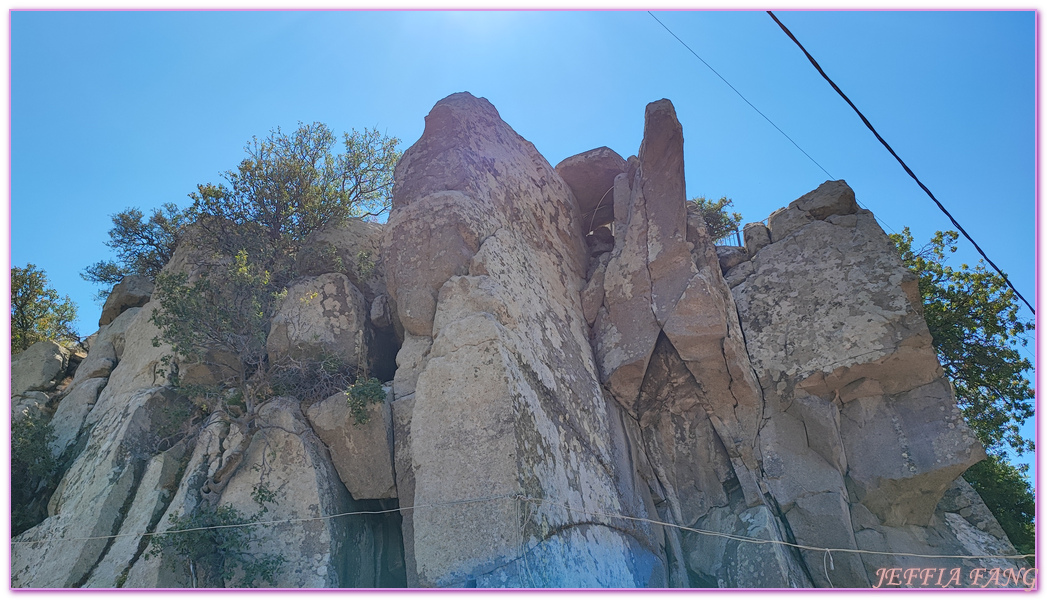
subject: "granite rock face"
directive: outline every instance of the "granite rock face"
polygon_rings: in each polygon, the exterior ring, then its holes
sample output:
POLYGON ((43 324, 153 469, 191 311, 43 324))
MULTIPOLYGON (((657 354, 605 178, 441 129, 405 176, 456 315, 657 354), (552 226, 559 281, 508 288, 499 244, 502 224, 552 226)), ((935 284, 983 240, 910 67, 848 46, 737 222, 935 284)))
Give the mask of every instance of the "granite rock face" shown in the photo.
POLYGON ((366 364, 367 350, 365 325, 369 319, 369 311, 362 292, 342 273, 328 273, 300 281, 288 288, 286 296, 273 319, 266 345, 270 361, 321 360, 328 356, 334 356, 354 366, 366 364))
POLYGON ((412 497, 400 492, 401 503, 430 508, 413 511, 410 535, 404 529, 408 579, 422 585, 625 587, 665 584, 665 565, 650 527, 603 524, 585 516, 587 511, 645 509, 622 492, 618 474, 630 470, 617 460, 611 423, 617 409, 606 403, 593 365, 579 293, 584 283, 587 256, 578 206, 567 184, 532 147, 502 121, 491 104, 467 94, 456 94, 439 102, 426 119, 425 133, 399 162, 384 254, 390 291, 411 341, 402 347, 394 389, 400 404, 410 397, 409 445, 397 446, 397 464, 408 465, 412 497), (402 392, 398 383, 401 379, 415 382, 402 392))
POLYGON ((19 395, 29 391, 40 391, 52 388, 57 384, 56 380, 65 370, 68 364, 70 352, 59 344, 49 340, 44 340, 34 344, 21 353, 16 354, 12 357, 11 372, 11 389, 12 395, 19 395))
MULTIPOLYGON (((483 99, 462 92, 439 101, 427 117, 424 133, 397 165, 391 212, 386 225, 355 220, 313 233, 294 260, 299 273, 264 336, 271 366, 330 359, 383 381, 386 398, 354 414, 344 393, 307 398, 306 388, 265 388, 252 415, 230 387, 221 410, 192 386, 226 382, 237 358, 213 355, 200 364, 172 362, 150 318, 161 299, 126 300, 120 290, 85 356, 47 343, 14 360, 12 409, 49 421, 55 433, 48 449, 61 465, 35 501, 41 522, 12 539, 12 587, 179 587, 257 585, 240 569, 225 573, 168 551, 152 553, 148 533, 170 533, 174 517, 231 509, 260 522, 246 532, 249 555, 281 557, 273 582, 280 587, 871 587, 885 569, 927 568, 925 554, 963 557, 935 559, 934 568, 1028 568, 1010 557, 1015 550, 977 493, 959 476, 985 454, 963 421, 934 353, 915 282, 890 242, 844 181, 828 182, 744 230, 744 247, 716 247, 697 208, 686 201, 682 125, 668 99, 648 104, 640 151, 626 160, 606 147, 580 153, 553 167, 483 99), (181 388, 167 378, 177 364, 181 388)), ((165 269, 191 274, 206 257, 187 242, 165 269)))
POLYGON ((151 298, 154 286, 151 280, 147 277, 139 275, 131 275, 123 278, 114 288, 104 304, 99 322, 100 327, 110 323, 127 309, 144 306, 151 298))
MULTIPOLYGON (((769 217, 770 244, 758 243, 750 262, 737 265, 728 272, 750 356, 765 395, 762 470, 769 476, 769 490, 783 511, 797 542, 809 546, 860 549, 884 548, 876 534, 851 525, 859 513, 899 545, 920 546, 924 529, 955 540, 939 505, 945 492, 967 468, 986 455, 961 418, 948 382, 943 379, 925 322, 914 305, 914 277, 903 265, 893 245, 869 212, 858 208, 852 191, 843 181, 829 181, 769 217)), ((850 554, 837 559, 832 585, 868 586, 884 562, 873 555, 850 554)), ((815 585, 830 585, 824 574, 812 568, 815 585)), ((816 552, 802 551, 809 564, 817 561, 816 552)))
POLYGON ((585 231, 591 231, 614 220, 612 191, 615 177, 626 170, 626 161, 610 148, 601 147, 566 158, 556 165, 556 171, 573 192, 583 221, 582 226, 585 231))
POLYGON ((345 393, 338 393, 307 408, 306 414, 313 430, 329 450, 332 462, 346 488, 355 499, 388 499, 397 497, 393 463, 392 445, 393 441, 391 408, 389 402, 371 405, 360 422, 353 416, 347 404, 345 393))

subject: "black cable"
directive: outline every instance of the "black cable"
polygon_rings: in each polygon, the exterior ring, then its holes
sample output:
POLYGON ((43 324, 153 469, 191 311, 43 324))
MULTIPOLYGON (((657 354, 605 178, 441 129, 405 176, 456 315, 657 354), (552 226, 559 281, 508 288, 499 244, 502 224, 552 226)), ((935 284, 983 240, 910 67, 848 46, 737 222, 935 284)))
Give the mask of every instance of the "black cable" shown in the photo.
POLYGON ((805 151, 789 136, 747 99, 732 85, 671 30, 655 16, 649 9, 647 13, 653 18, 675 38, 689 51, 727 85, 744 101, 777 130, 828 176, 830 180, 836 179, 829 172, 816 161, 805 151))
POLYGON ((824 71, 815 59, 784 24, 770 11, 766 11, 791 40, 800 48, 819 73, 856 113, 871 132, 899 163, 905 171, 933 201, 965 238, 969 240, 977 251, 1003 279, 1014 293, 1025 303, 1031 312, 1035 315, 1035 309, 1016 288, 1006 275, 988 256, 925 185, 920 180, 875 129, 868 119, 864 115, 828 75, 824 71))
MULTIPOLYGON (((830 180, 836 180, 834 177, 805 151, 789 136, 754 105, 750 102, 728 81, 714 69, 669 28, 649 11, 647 11, 659 24, 697 58, 729 87, 744 101, 777 130, 820 169, 827 175, 830 180)), ((893 233, 897 233, 887 223, 874 213, 873 216, 882 226, 893 233)), ((861 208, 866 209, 868 208, 859 200, 856 200, 861 208)))

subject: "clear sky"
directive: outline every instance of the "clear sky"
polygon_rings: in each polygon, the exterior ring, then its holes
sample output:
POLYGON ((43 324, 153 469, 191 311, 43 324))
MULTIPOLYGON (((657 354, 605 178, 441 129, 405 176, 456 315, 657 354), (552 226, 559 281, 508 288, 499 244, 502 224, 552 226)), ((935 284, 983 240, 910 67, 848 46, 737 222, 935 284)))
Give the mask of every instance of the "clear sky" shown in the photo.
MULTIPOLYGON (((644 11, 546 12, 11 12, 11 265, 34 264, 46 270, 53 286, 79 303, 81 336, 95 332, 100 309, 93 299, 94 286, 78 277, 85 266, 110 257, 105 244, 113 213, 134 205, 146 211, 168 201, 185 206, 197 183, 216 182, 243 157, 244 142, 275 127, 293 128, 298 121, 322 121, 338 131, 371 127, 401 139, 404 150, 421 135, 424 117, 438 99, 462 90, 490 99, 506 122, 537 147, 552 165, 569 156, 605 144, 624 156, 638 152, 646 103, 671 98, 684 128, 688 195, 730 196, 746 222, 760 220, 829 178, 644 11)), ((776 13, 1030 301, 1035 302, 1035 12, 833 12, 781 11, 776 13)), ((764 12, 659 12, 655 15, 837 179, 846 179, 859 199, 895 232, 909 225, 919 244, 950 224, 764 12)), ((978 260, 969 244, 961 242, 955 262, 978 260)))

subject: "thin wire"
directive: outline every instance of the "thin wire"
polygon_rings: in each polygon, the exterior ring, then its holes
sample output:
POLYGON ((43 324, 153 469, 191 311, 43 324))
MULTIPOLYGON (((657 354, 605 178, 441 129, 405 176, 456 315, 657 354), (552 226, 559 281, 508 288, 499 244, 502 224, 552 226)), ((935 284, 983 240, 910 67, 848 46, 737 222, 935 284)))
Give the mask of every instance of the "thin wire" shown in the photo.
POLYGON ((263 521, 152 532, 69 538, 44 538, 33 540, 12 540, 11 544, 29 544, 60 541, 80 541, 105 540, 123 537, 143 537, 208 530, 314 521, 349 516, 383 514, 402 511, 486 502, 502 499, 512 498, 519 501, 537 504, 551 504, 564 508, 570 512, 648 523, 715 537, 757 544, 775 544, 800 549, 827 553, 831 551, 888 556, 900 556, 924 558, 973 559, 1020 559, 1034 557, 1034 554, 1005 555, 934 555, 899 552, 889 552, 844 548, 826 548, 792 543, 781 540, 764 539, 699 529, 641 517, 635 517, 621 514, 575 508, 566 503, 514 494, 475 498, 373 511, 355 511, 322 516, 263 521))
POLYGON ((777 130, 831 179, 831 181, 836 179, 788 135, 756 107, 729 82, 707 62, 703 59, 689 46, 652 13, 649 9, 647 13, 653 18, 671 35, 679 42, 728 86, 745 102, 777 130))
POLYGON ((208 530, 315 521, 349 516, 382 514, 424 508, 432 508, 491 501, 510 498, 523 502, 538 504, 552 504, 564 508, 570 512, 648 523, 665 527, 669 527, 704 535, 757 544, 775 544, 800 549, 827 553, 831 551, 898 557, 965 559, 1021 559, 1034 557, 1034 554, 973 556, 969 555, 933 555, 899 552, 888 552, 843 548, 825 548, 792 543, 782 540, 764 539, 699 529, 641 517, 575 508, 565 503, 515 494, 502 494, 504 495, 475 498, 373 511, 354 511, 330 515, 211 526, 156 532, 68 538, 43 538, 35 540, 19 541, 12 540, 11 544, 29 544, 60 541, 64 542, 77 541, 107 540, 122 537, 143 537, 208 530))
POLYGON ((829 548, 825 548, 825 554, 823 557, 823 569, 827 580, 831 588, 836 588, 832 582, 828 572, 830 565, 834 571, 835 569, 833 564, 832 566, 832 559, 829 548))
POLYGON ((901 556, 921 558, 978 559, 1018 559, 1034 557, 1034 554, 1009 555, 984 555, 980 556, 964 555, 933 555, 899 552, 889 552, 844 548, 828 548, 796 544, 780 540, 762 539, 693 528, 661 521, 612 513, 573 508, 563 503, 536 498, 524 497, 525 500, 538 503, 550 503, 566 508, 570 511, 591 515, 608 517, 647 523, 675 528, 699 534, 758 544, 777 544, 804 550, 823 552, 829 550, 836 552, 847 552, 857 554, 865 554, 891 556, 901 556))
POLYGON ((172 529, 161 531, 138 533, 117 534, 102 536, 76 537, 67 538, 63 537, 42 538, 33 540, 12 540, 11 544, 31 544, 47 542, 108 540, 124 537, 148 537, 162 535, 220 529, 305 522, 339 518, 348 516, 385 514, 409 510, 414 510, 490 501, 508 498, 518 498, 518 495, 505 494, 502 495, 412 506, 373 511, 356 511, 312 517, 293 518, 218 525, 181 529, 172 529))
MULTIPOLYGON (((833 176, 795 141, 746 98, 728 81, 707 62, 703 59, 688 45, 651 12, 651 11, 647 11, 663 28, 679 42, 728 86, 748 105, 769 123, 819 168, 823 171, 830 180, 836 180, 833 176)), ((873 212, 874 218, 885 228, 896 234, 896 231, 873 212)), ((858 200, 858 205, 867 210, 869 209, 858 200)))
POLYGON ((986 254, 943 205, 913 172, 876 130, 871 123, 839 87, 824 71, 815 59, 806 49, 789 29, 776 17, 772 11, 766 11, 791 40, 798 46, 819 73, 848 104, 877 139, 897 161, 905 171, 934 202, 943 213, 948 217, 951 222, 972 244, 976 250, 1003 279, 1016 295, 1024 302, 1031 312, 1035 315, 1035 309, 1016 288, 1006 275, 986 254))

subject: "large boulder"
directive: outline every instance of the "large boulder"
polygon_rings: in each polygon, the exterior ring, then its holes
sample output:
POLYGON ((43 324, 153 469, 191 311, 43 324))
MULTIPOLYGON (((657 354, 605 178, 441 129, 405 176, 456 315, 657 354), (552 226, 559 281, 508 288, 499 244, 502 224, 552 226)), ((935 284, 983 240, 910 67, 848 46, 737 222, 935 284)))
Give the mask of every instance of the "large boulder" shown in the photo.
POLYGON ((86 358, 81 362, 76 371, 71 385, 75 386, 88 379, 108 377, 121 359, 126 343, 126 332, 131 323, 135 321, 142 309, 135 307, 126 310, 106 325, 101 326, 97 332, 91 336, 92 341, 86 358))
POLYGON ((376 515, 357 515, 347 519, 319 518, 365 509, 350 497, 341 483, 322 442, 311 429, 295 398, 276 398, 264 404, 258 414, 259 429, 250 437, 241 465, 222 492, 220 504, 237 507, 247 515, 258 509, 257 490, 264 489, 273 493, 274 501, 265 503, 267 520, 292 522, 285 525, 273 527, 254 541, 251 550, 261 556, 281 556, 285 562, 276 572, 275 586, 289 588, 347 587, 376 587, 389 584, 379 579, 380 565, 399 550, 395 547, 382 547, 381 529, 388 518, 376 515))
POLYGON ((618 487, 609 418, 615 410, 603 402, 578 293, 585 283, 587 257, 580 214, 567 185, 533 147, 504 123, 490 102, 462 93, 441 100, 428 115, 422 138, 405 153, 399 165, 384 250, 390 294, 395 300, 408 337, 398 359, 397 382, 413 383, 413 394, 396 393, 397 432, 409 424, 409 445, 396 444, 397 464, 411 464, 399 496, 401 504, 427 507, 414 510, 404 528, 409 580, 424 586, 623 586, 664 585, 666 572, 649 527, 611 527, 586 517, 586 511, 619 510, 631 502, 618 487), (549 500, 529 504, 520 497, 549 500))
POLYGON ((54 433, 54 437, 49 444, 53 455, 57 458, 77 439, 87 415, 94 405, 107 382, 106 378, 85 379, 70 387, 65 395, 61 399, 50 422, 54 433))
MULTIPOLYGON (((848 400, 849 385, 865 379, 875 380, 886 394, 898 393, 930 382, 942 375, 925 322, 912 305, 902 283, 911 276, 895 250, 868 210, 842 216, 832 215, 821 221, 805 213, 810 223, 760 250, 751 260, 753 272, 733 289, 752 362, 764 387, 798 387, 813 395, 832 395, 839 391, 843 400, 848 400)), ((794 201, 789 210, 799 210, 794 201)))
MULTIPOLYGON (((749 355, 763 389, 766 404, 761 432, 761 469, 767 476, 768 490, 780 507, 798 543, 808 546, 851 549, 921 548, 928 535, 955 538, 935 508, 961 472, 985 456, 982 449, 959 415, 950 386, 944 379, 913 289, 913 277, 871 213, 858 208, 853 192, 843 181, 829 181, 769 217, 770 242, 757 240, 758 227, 747 228, 754 256, 728 272, 749 355)), ((815 585, 867 586, 876 579, 875 566, 892 565, 892 560, 859 560, 851 553, 836 559, 836 573, 810 568, 815 585)), ((822 559, 817 552, 805 550, 800 552, 810 567, 822 559)))
POLYGON ((571 189, 577 202, 582 218, 584 231, 590 231, 614 221, 613 200, 612 191, 615 177, 627 170, 627 163, 621 156, 609 148, 601 147, 566 158, 556 165, 555 171, 571 189))
POLYGON ((130 275, 123 278, 114 288, 108 297, 103 307, 98 326, 103 326, 110 323, 127 309, 144 306, 151 298, 154 287, 153 282, 147 277, 139 275, 130 275))
POLYGON ((28 391, 39 391, 53 389, 58 382, 57 379, 64 375, 70 356, 70 351, 55 342, 48 340, 43 340, 32 345, 24 351, 14 355, 11 364, 11 391, 13 396, 22 394, 28 391))
POLYGON ((342 273, 329 273, 305 279, 289 287, 286 296, 273 318, 267 344, 270 360, 277 363, 284 359, 299 360, 322 360, 326 357, 335 357, 350 365, 364 365, 367 357, 365 326, 369 317, 369 310, 362 293, 342 273))
POLYGON ((319 276, 329 273, 342 273, 363 293, 368 302, 385 293, 384 270, 381 258, 381 246, 384 224, 350 218, 342 222, 324 227, 313 232, 303 241, 302 246, 296 257, 296 270, 302 276, 319 276))
POLYGON ((347 403, 346 393, 338 393, 310 406, 305 412, 313 430, 328 448, 334 466, 339 476, 355 500, 397 498, 393 464, 393 422, 389 397, 386 402, 366 406, 363 418, 359 419, 353 415, 347 403))

